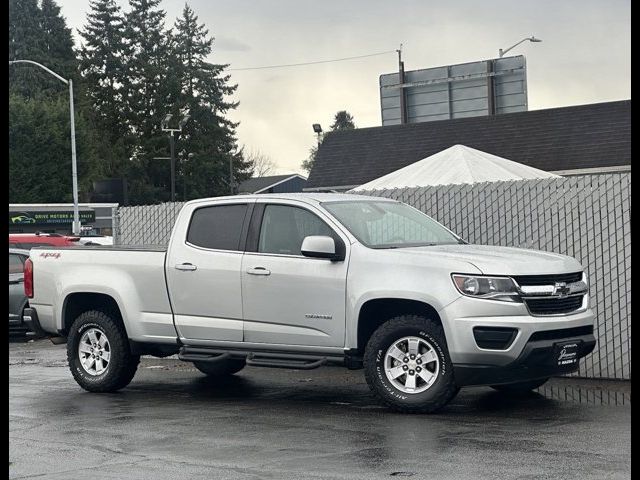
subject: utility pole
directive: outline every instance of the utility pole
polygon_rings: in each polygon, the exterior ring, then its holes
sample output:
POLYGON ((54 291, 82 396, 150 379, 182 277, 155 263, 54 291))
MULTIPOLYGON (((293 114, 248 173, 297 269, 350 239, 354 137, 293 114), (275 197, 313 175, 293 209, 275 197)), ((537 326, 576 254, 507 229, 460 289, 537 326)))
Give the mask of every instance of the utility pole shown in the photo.
POLYGON ((233 195, 235 194, 235 185, 233 173, 233 157, 229 155, 229 178, 230 194, 233 195))
POLYGON ((185 107, 185 108, 181 110, 182 118, 176 128, 170 128, 169 124, 174 114, 167 114, 161 123, 161 130, 169 132, 170 144, 171 178, 171 201, 175 203, 175 169, 176 165, 175 152, 175 134, 180 133, 189 119, 190 118, 189 109, 185 107))
POLYGON ((402 44, 400 44, 400 48, 395 51, 398 53, 398 63, 400 98, 400 124, 407 124, 407 114, 405 92, 404 88, 405 78, 404 63, 402 60, 402 44))
POLYGON ((171 170, 171 201, 175 203, 175 170, 176 166, 175 151, 175 131, 170 131, 170 148, 171 170))

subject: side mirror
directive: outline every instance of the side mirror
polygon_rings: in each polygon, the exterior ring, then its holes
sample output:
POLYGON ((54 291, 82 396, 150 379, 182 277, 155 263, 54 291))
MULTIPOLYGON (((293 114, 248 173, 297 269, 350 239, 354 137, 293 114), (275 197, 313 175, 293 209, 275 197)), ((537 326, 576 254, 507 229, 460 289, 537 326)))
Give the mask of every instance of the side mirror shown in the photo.
POLYGON ((314 258, 321 258, 333 260, 341 260, 336 252, 336 242, 332 237, 326 236, 306 236, 302 242, 301 251, 302 255, 314 258))

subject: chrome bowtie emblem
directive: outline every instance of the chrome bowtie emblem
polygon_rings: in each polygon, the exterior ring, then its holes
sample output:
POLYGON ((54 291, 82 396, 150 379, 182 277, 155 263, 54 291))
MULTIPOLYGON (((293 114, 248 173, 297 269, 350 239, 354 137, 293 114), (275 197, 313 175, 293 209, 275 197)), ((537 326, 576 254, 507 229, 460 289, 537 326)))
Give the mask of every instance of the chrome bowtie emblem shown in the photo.
POLYGON ((561 297, 565 297, 569 294, 571 290, 569 286, 567 286, 566 282, 555 282, 553 293, 553 295, 561 297))

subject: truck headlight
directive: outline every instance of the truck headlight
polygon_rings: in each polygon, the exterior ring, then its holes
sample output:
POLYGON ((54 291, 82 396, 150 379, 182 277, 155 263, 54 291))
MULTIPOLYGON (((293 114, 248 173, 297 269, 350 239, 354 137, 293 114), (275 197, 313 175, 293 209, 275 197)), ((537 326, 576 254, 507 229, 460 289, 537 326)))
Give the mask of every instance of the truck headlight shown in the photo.
POLYGON ((521 301, 517 287, 514 281, 509 277, 500 277, 472 275, 452 274, 452 278, 455 286, 461 294, 475 298, 488 299, 513 302, 519 302, 521 301))

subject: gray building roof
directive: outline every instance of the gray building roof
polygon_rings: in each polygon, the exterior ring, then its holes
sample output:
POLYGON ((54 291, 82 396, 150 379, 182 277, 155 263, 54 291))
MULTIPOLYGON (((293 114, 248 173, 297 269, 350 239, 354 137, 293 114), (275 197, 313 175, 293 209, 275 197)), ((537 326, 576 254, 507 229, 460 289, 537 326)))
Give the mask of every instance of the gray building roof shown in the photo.
POLYGON ((287 174, 285 175, 258 177, 251 178, 241 183, 238 188, 238 193, 260 193, 268 190, 273 187, 295 179, 307 180, 304 177, 298 174, 287 174))
POLYGON ((310 173, 305 190, 357 186, 387 174, 457 144, 464 145, 546 171, 565 171, 631 165, 631 100, 618 101, 479 117, 465 118, 333 132, 326 137, 319 149, 314 167, 310 173))

